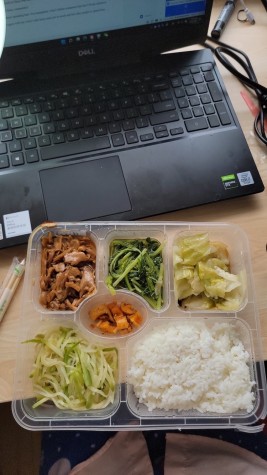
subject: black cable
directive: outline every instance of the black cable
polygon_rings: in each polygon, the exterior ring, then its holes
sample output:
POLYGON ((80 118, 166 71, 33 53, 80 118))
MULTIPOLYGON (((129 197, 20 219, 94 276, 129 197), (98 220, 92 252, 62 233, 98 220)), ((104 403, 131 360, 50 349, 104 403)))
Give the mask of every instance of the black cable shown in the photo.
POLYGON ((224 66, 227 69, 236 77, 248 88, 253 90, 256 94, 259 106, 259 112, 254 121, 254 129, 257 136, 266 146, 267 144, 267 130, 265 130, 265 122, 267 119, 267 88, 260 84, 258 81, 252 65, 246 53, 236 48, 226 44, 207 35, 207 40, 217 44, 217 48, 212 46, 206 42, 203 44, 207 47, 212 50, 216 57, 224 66), (227 57, 228 56, 234 60, 242 67, 246 74, 241 73, 227 57))

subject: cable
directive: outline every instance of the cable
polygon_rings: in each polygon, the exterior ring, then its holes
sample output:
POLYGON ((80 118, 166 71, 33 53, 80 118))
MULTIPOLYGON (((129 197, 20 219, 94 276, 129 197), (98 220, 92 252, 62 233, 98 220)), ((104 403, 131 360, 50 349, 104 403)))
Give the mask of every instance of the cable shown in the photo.
POLYGON ((254 91, 257 97, 259 106, 259 112, 255 118, 254 123, 254 129, 257 136, 266 146, 267 144, 267 130, 265 130, 265 122, 267 118, 267 88, 260 84, 258 81, 252 65, 247 55, 242 51, 236 48, 226 44, 209 36, 206 39, 218 45, 214 47, 205 42, 204 46, 212 50, 216 57, 224 66, 227 69, 236 77, 240 80, 240 82, 250 89, 254 91), (242 67, 246 74, 241 73, 229 59, 227 56, 231 57, 234 60, 242 67))

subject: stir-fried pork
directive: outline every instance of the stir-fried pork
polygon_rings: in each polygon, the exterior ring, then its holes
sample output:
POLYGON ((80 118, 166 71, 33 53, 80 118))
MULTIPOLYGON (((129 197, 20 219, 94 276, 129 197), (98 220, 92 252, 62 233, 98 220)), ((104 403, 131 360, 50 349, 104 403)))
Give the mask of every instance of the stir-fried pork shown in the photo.
POLYGON ((94 294, 96 290, 95 270, 96 264, 96 248, 94 243, 89 236, 55 235, 49 233, 42 238, 41 270, 40 285, 41 290, 40 303, 47 308, 51 310, 76 310, 80 303, 86 298, 94 294))

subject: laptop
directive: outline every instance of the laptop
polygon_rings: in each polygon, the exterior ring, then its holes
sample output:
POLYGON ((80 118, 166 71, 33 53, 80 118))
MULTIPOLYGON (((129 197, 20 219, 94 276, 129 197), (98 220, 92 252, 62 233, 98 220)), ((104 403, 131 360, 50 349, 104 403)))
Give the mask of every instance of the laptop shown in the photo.
POLYGON ((44 221, 134 220, 216 201, 230 199, 263 191, 264 187, 210 50, 201 47, 206 38, 213 0, 86 0, 79 2, 72 0, 30 0, 23 2, 5 1, 7 23, 5 47, 0 63, 0 79, 7 79, 0 84, 0 248, 26 242, 31 231, 44 221), (196 45, 193 51, 162 54, 188 45, 196 45))

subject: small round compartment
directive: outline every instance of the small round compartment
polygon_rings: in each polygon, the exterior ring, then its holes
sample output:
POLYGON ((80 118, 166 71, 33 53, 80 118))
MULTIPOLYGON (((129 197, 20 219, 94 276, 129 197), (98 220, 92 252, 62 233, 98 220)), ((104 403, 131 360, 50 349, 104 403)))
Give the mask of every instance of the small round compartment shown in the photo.
MULTIPOLYGON (((78 310, 78 322, 81 326, 83 330, 85 329, 89 332, 99 337, 113 339, 117 339, 126 338, 135 335, 145 327, 148 321, 149 316, 147 307, 142 298, 132 294, 131 292, 119 290, 114 296, 109 293, 98 294, 85 301, 78 310), (114 333, 109 333, 109 331, 104 332, 104 326, 101 328, 96 326, 96 320, 90 319, 89 313, 94 309, 102 305, 110 305, 115 302, 119 307, 122 304, 128 304, 140 314, 142 318, 142 320, 138 326, 136 322, 132 324, 132 329, 129 331, 122 329, 116 331, 116 323, 110 322, 110 326, 114 326, 114 333)), ((110 321, 108 319, 98 320, 99 321, 110 321)), ((123 327, 123 321, 119 322, 123 327)))

